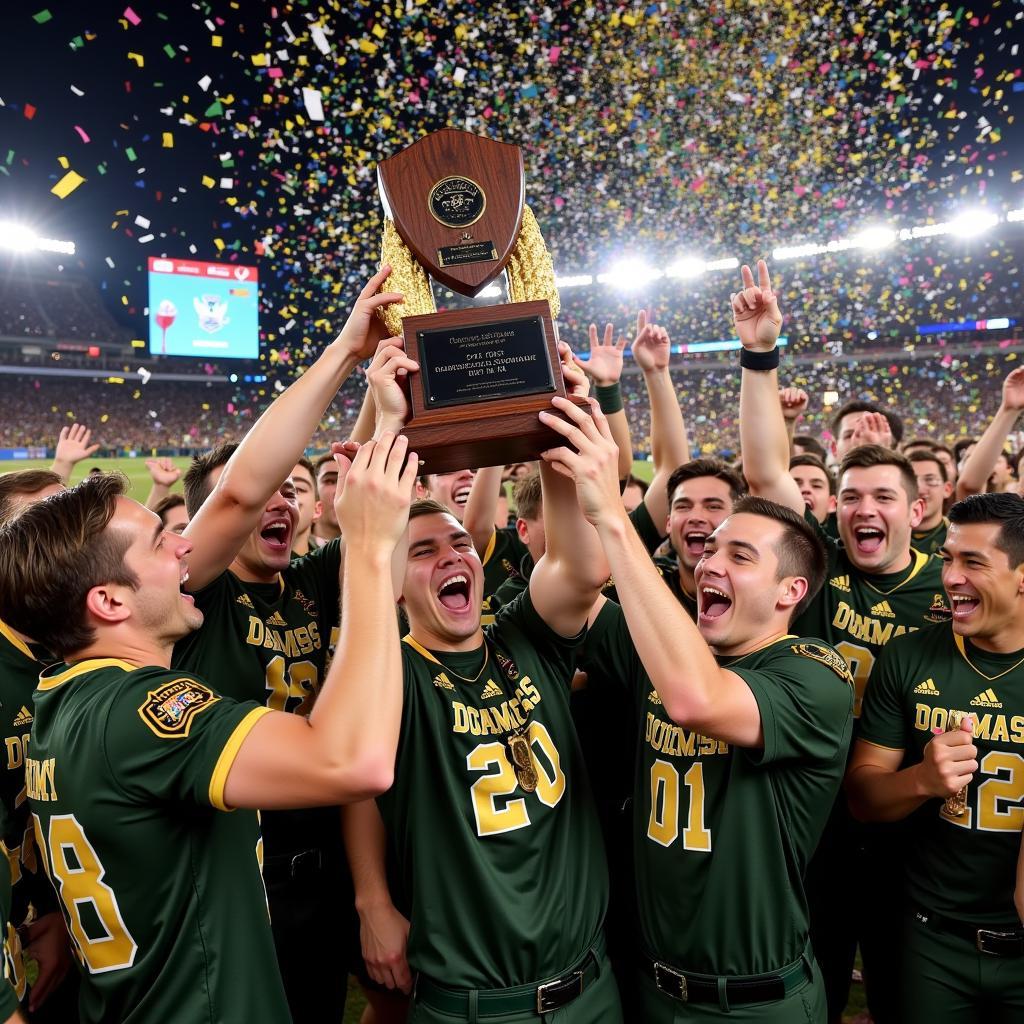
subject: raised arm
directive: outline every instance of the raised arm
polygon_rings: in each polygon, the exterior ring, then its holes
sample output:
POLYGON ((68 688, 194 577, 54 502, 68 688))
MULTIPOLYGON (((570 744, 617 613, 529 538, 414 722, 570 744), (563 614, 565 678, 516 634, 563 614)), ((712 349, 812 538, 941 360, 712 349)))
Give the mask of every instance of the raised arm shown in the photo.
POLYGON ((648 513, 659 531, 664 531, 669 509, 668 505, 667 484, 672 472, 690 459, 689 441, 682 412, 669 370, 671 350, 669 335, 664 328, 648 323, 645 314, 638 315, 638 331, 632 347, 634 359, 642 371, 649 400, 651 420, 651 441, 654 466, 654 476, 644 498, 648 513))
POLYGON ((956 498, 960 500, 972 494, 984 492, 1007 437, 1014 427, 1024 407, 1024 366, 1010 372, 1003 382, 1001 404, 990 423, 967 459, 957 481, 956 498))
POLYGON ((599 338, 596 323, 589 326, 590 354, 586 361, 573 354, 572 361, 584 372, 594 385, 598 402, 605 413, 618 448, 618 471, 620 480, 625 480, 633 470, 633 452, 630 428, 621 393, 621 378, 626 337, 622 336, 615 340, 613 324, 609 323, 605 326, 603 341, 599 338))
POLYGON ((478 469, 473 480, 463 516, 463 526, 470 535, 478 553, 482 559, 494 535, 499 495, 502 484, 503 465, 478 469))
POLYGON ((151 480, 151 487, 144 506, 152 511, 169 494, 172 487, 181 478, 182 472, 169 458, 156 458, 145 460, 145 464, 151 480))
MULTIPOLYGON (((343 576, 340 636, 327 678, 309 718, 274 712, 264 715, 246 736, 230 770, 224 792, 227 805, 269 809, 335 804, 372 797, 391 786, 400 725, 402 692, 401 651, 390 569, 395 548, 404 540, 417 465, 405 438, 388 434, 363 446, 350 464, 336 508, 346 543, 346 571, 343 576)), ((347 460, 337 455, 340 472, 347 460)))
POLYGON ((371 388, 367 385, 364 396, 357 419, 350 436, 350 440, 361 444, 373 437, 376 418, 376 407, 371 388))
POLYGON ((386 870, 386 830, 375 801, 366 800, 342 808, 343 835, 355 892, 355 905, 360 921, 361 952, 371 979, 388 988, 410 992, 412 977, 405 957, 410 923, 394 906, 389 889, 386 870))
POLYGON ((579 455, 563 454, 557 460, 558 471, 573 476, 580 505, 588 521, 595 526, 616 582, 616 588, 636 649, 670 717, 678 724, 747 748, 763 744, 760 713, 752 691, 738 675, 719 667, 712 652, 678 601, 664 584, 625 513, 617 493, 617 482, 596 455, 611 440, 607 425, 598 410, 592 421, 573 407, 554 401, 573 423, 551 425, 577 447, 579 455))
POLYGON ((91 429, 82 424, 77 423, 61 428, 55 450, 55 457, 50 469, 59 475, 67 485, 74 468, 79 462, 93 455, 100 447, 99 443, 91 444, 91 429))
POLYGON ((787 387, 779 390, 779 400, 785 422, 790 454, 791 456, 793 451, 793 439, 797 424, 800 418, 807 408, 809 403, 809 396, 805 390, 795 387, 787 387))
POLYGON ((228 462, 214 488, 184 532, 193 543, 188 588, 194 592, 203 588, 229 565, 256 524, 269 498, 288 476, 304 450, 333 397, 359 361, 372 355, 377 342, 378 321, 374 311, 378 306, 402 298, 396 293, 375 294, 391 270, 386 265, 363 289, 341 333, 306 372, 293 382, 268 408, 255 423, 228 462))
POLYGON ((744 351, 741 357, 740 429, 744 474, 752 494, 772 500, 803 514, 805 505, 798 488, 789 473, 790 445, 779 397, 777 344, 783 318, 763 259, 757 265, 759 282, 756 286, 749 266, 742 266, 743 288, 731 297, 734 324, 744 351), (766 369, 748 368, 744 363, 765 364, 766 369))

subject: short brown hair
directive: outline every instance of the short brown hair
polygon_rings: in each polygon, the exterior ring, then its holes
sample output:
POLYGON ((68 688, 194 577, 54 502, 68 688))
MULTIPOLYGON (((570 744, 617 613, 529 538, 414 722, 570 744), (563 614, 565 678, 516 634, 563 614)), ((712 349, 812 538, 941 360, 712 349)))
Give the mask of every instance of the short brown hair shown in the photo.
POLYGON ((318 457, 313 464, 314 472, 314 479, 316 479, 321 468, 327 463, 331 463, 336 465, 332 451, 328 451, 318 457))
POLYGON ((917 500, 919 491, 916 477, 909 459, 898 451, 875 444, 857 446, 845 456, 839 467, 838 478, 840 482, 847 471, 852 468, 867 468, 890 465, 899 469, 904 488, 911 502, 917 500))
POLYGON ((944 483, 948 482, 948 471, 946 466, 938 456, 934 449, 926 451, 914 451, 907 456, 908 460, 911 464, 927 462, 937 464, 940 475, 944 483))
POLYGON ((64 486, 64 479, 58 474, 49 470, 32 469, 9 472, 0 476, 0 525, 4 524, 18 512, 24 503, 15 499, 35 494, 50 486, 64 486))
POLYGON ((834 415, 831 422, 831 430, 838 440, 842 421, 846 416, 862 412, 880 413, 887 421, 892 437, 893 445, 897 447, 902 439, 904 428, 902 418, 896 413, 872 402, 858 399, 854 399, 846 402, 834 415))
POLYGON ((539 520, 543 509, 541 480, 539 472, 534 471, 516 481, 513 487, 512 495, 517 517, 530 520, 539 520))
POLYGON ((76 486, 32 504, 0 529, 0 617, 17 631, 44 645, 54 656, 64 659, 95 640, 95 630, 86 622, 85 597, 93 587, 110 582, 137 588, 139 579, 123 563, 130 540, 107 529, 115 511, 117 498, 125 493, 127 481, 118 473, 89 476, 76 486))
POLYGON ((834 477, 822 459, 817 456, 810 453, 806 453, 792 456, 789 465, 790 470, 802 466, 808 466, 821 469, 824 473, 826 478, 830 495, 835 495, 836 491, 836 482, 834 477))
POLYGON ((808 589, 803 599, 791 611, 790 622, 796 619, 808 606, 820 590, 825 580, 827 565, 827 553, 823 542, 817 530, 808 523, 805 518, 789 508, 760 497, 747 496, 738 500, 731 515, 744 513, 768 518, 783 525, 783 536, 774 549, 778 560, 778 580, 792 575, 807 579, 808 589))
POLYGON ((697 458, 681 465, 670 476, 667 485, 667 493, 669 504, 671 505, 674 493, 680 484, 696 478, 709 477, 719 479, 728 485, 731 499, 735 502, 745 493, 746 487, 740 474, 719 458, 697 458))
POLYGON ((933 452, 936 448, 936 442, 929 438, 923 437, 915 437, 903 443, 901 447, 904 454, 910 455, 909 450, 913 448, 923 448, 933 452))
POLYGON ((193 458, 192 462, 184 477, 183 484, 187 511, 190 519, 195 517, 202 505, 213 489, 209 482, 209 477, 213 470, 226 464, 238 447, 238 443, 229 442, 220 444, 209 452, 193 458))
POLYGON ((162 522, 166 525, 165 515, 173 509, 182 506, 187 506, 183 494, 175 493, 167 495, 163 498, 153 507, 153 511, 158 515, 162 522))
POLYGON ((296 465, 304 468, 310 475, 312 482, 314 497, 319 499, 319 491, 317 481, 317 471, 310 459, 303 455, 297 460, 296 465))
POLYGON ((452 515, 451 510, 436 500, 428 498, 422 498, 411 503, 409 515, 410 520, 423 516, 435 514, 448 515, 452 515))

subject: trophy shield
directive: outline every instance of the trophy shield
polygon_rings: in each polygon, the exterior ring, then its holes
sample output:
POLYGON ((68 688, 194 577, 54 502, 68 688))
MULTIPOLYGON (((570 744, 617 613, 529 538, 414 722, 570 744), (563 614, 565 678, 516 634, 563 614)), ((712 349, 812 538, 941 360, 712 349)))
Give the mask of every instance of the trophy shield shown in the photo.
MULTIPOLYGON (((559 307, 552 263, 533 214, 525 203, 524 164, 520 148, 453 129, 441 129, 380 163, 377 179, 385 215, 382 258, 393 270, 384 288, 403 293, 404 302, 377 310, 392 334, 404 336, 406 352, 421 365, 408 382, 410 415, 404 430, 428 473, 433 473, 535 460, 544 449, 565 444, 563 437, 541 424, 537 413, 552 410, 551 397, 566 396, 557 349, 556 317, 559 307), (502 273, 507 274, 510 303, 436 313, 429 278, 472 298, 502 273)), ((571 398, 579 407, 590 410, 584 399, 571 398)))

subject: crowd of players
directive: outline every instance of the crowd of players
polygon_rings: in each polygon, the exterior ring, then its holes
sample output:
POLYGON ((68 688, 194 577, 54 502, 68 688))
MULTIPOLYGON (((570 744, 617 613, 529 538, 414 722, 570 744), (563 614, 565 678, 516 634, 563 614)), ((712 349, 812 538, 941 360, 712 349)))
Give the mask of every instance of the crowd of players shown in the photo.
POLYGON ((7 759, 0 790, 11 879, 4 1011, 13 1021, 341 1021, 349 968, 365 987, 368 1021, 841 1021, 859 946, 869 1008, 875 1022, 1016 1021, 1024 1010, 1024 885, 1017 868, 1024 814, 1024 706, 1015 690, 1024 664, 1024 518, 1013 452, 1004 446, 1024 408, 1024 369, 1009 372, 984 432, 950 446, 911 431, 892 407, 854 400, 835 412, 827 446, 800 427, 808 393, 779 381, 780 302, 760 261, 727 305, 742 346, 731 397, 742 459, 694 458, 671 372, 669 331, 640 314, 631 347, 646 393, 654 477, 648 486, 631 476, 633 444, 621 386, 623 343, 592 330, 589 360, 558 346, 567 391, 592 398, 589 413, 560 397, 541 416, 554 438, 538 463, 423 476, 401 430, 409 412, 402 378, 419 370, 396 339, 384 339, 374 310, 390 300, 386 268, 367 283, 340 335, 242 437, 196 458, 183 479, 170 461, 150 460, 153 489, 143 505, 126 497, 120 477, 96 472, 69 489, 70 470, 96 450, 84 426, 63 430, 53 469, 0 476, 0 712, 7 759), (344 380, 367 359, 368 392, 349 438, 312 463, 303 454, 344 380))

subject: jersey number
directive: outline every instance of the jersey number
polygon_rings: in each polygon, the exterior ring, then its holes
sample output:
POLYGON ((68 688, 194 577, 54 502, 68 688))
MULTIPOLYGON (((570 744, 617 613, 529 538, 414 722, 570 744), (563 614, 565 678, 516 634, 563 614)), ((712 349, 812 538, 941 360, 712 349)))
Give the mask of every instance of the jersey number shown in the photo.
POLYGON ((56 883, 69 925, 69 929, 82 961, 93 975, 130 967, 134 962, 137 946, 122 918, 114 892, 103 880, 105 872, 97 854, 74 815, 51 816, 47 841, 43 841, 41 824, 37 816, 33 814, 39 846, 44 853, 51 879, 56 883), (83 919, 83 913, 88 914, 88 925, 83 919))
POLYGON ((293 713, 302 716, 308 716, 311 712, 317 692, 318 675, 316 666, 312 662, 304 660, 294 663, 286 668, 285 659, 278 654, 268 663, 266 671, 266 689, 270 691, 266 706, 276 711, 286 711, 289 698, 299 698, 300 702, 293 713))
MULTIPOLYGON (((651 766, 651 809, 647 834, 649 838, 665 847, 671 846, 679 836, 679 773, 673 765, 658 758, 651 766)), ((706 828, 704 811, 705 795, 702 763, 696 760, 682 778, 689 791, 689 812, 686 826, 683 832, 683 849, 699 852, 710 852, 712 847, 711 832, 706 828)))
POLYGON ((1024 769, 1024 758, 1013 752, 991 751, 980 760, 978 776, 990 776, 976 786, 977 819, 975 824, 975 812, 970 808, 959 818, 946 815, 944 808, 939 813, 950 823, 966 828, 974 827, 982 831, 1006 831, 1020 833, 1024 824, 1024 769))
POLYGON ((865 689, 875 660, 874 655, 867 647, 844 641, 834 645, 836 650, 846 661, 854 678, 855 686, 854 717, 859 717, 865 689))
MULTIPOLYGON (((477 779, 470 788, 478 836, 482 837, 510 831, 531 825, 524 796, 506 800, 499 807, 498 800, 511 796, 518 786, 518 781, 508 756, 506 743, 492 742, 478 745, 467 757, 467 768, 471 771, 493 771, 477 779)), ((560 765, 560 756, 547 728, 542 723, 534 722, 529 725, 529 737, 537 778, 536 796, 547 808, 556 806, 565 792, 566 780, 560 765)))

